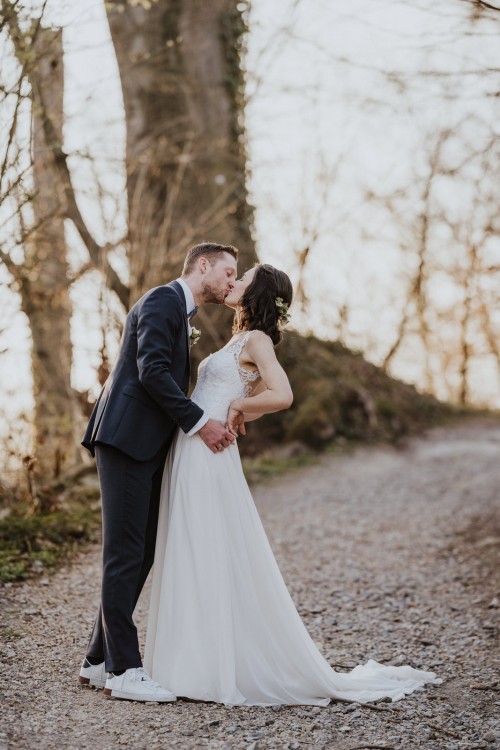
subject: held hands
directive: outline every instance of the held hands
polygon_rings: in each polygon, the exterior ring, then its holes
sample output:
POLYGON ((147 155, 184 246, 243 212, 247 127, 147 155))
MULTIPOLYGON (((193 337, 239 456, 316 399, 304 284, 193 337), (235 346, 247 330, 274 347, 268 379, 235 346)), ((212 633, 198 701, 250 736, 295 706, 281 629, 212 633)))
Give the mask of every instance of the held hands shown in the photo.
POLYGON ((226 427, 220 422, 210 418, 205 425, 200 429, 198 433, 206 445, 215 453, 223 451, 227 447, 235 441, 236 434, 226 427))
POLYGON ((233 401, 229 407, 227 423, 228 428, 236 437, 238 434, 238 430, 242 435, 246 435, 245 420, 243 411, 238 407, 239 405, 238 401, 233 401))

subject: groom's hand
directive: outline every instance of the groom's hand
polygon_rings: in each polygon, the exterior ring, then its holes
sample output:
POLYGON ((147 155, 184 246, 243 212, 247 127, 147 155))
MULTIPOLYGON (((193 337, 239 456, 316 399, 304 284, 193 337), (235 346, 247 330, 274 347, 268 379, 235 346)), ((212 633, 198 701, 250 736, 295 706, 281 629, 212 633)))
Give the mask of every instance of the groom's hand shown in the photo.
POLYGON ((206 445, 215 453, 223 451, 227 447, 235 441, 235 435, 220 422, 210 418, 205 425, 200 429, 198 433, 206 445))

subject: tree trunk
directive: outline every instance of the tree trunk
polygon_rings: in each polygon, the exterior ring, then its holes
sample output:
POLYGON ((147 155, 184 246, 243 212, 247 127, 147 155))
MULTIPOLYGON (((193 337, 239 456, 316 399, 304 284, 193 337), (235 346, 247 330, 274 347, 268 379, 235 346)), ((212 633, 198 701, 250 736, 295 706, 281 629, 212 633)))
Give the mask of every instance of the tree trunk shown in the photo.
MULTIPOLYGON (((205 240, 237 245, 240 250, 240 268, 248 268, 256 259, 251 233, 252 210, 248 203, 245 182, 246 159, 242 119, 243 107, 243 81, 240 56, 245 25, 236 0, 159 0, 147 7, 121 1, 107 3, 107 12, 121 76, 127 129, 126 150, 131 304, 149 288, 168 281, 179 274, 185 254, 191 245, 205 240)), ((219 346, 227 338, 230 316, 226 310, 215 307, 200 313, 201 326, 206 334, 196 347, 198 355, 219 346)))
POLYGON ((74 432, 78 422, 75 396, 70 384, 72 351, 70 335, 71 307, 63 218, 60 197, 61 190, 52 154, 44 137, 42 112, 46 112, 54 126, 60 142, 62 142, 63 100, 62 30, 40 29, 36 35, 35 48, 37 59, 31 77, 33 91, 32 120, 33 185, 34 193, 32 205, 35 230, 25 242, 25 261, 20 283, 23 310, 28 318, 32 336, 32 365, 35 407, 34 430, 36 466, 35 473, 39 484, 50 482, 78 460, 77 443, 74 432))

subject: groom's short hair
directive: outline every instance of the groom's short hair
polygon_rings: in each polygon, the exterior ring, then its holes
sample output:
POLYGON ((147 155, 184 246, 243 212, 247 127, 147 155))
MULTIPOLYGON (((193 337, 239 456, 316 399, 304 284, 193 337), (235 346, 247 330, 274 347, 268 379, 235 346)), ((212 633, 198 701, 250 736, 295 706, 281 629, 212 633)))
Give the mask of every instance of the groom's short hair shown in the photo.
POLYGON ((207 257, 212 265, 223 253, 229 253, 237 262, 238 258, 238 249, 233 246, 206 242, 194 246, 189 250, 186 256, 182 272, 183 275, 190 273, 193 269, 197 259, 201 256, 207 257))

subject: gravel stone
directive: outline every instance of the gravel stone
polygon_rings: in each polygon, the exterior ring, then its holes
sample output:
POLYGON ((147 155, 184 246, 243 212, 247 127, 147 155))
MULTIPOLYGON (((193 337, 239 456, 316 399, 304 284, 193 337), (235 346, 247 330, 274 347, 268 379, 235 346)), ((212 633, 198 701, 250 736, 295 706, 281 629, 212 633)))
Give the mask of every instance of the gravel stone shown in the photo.
MULTIPOLYGON (((102 750, 171 750, 264 750, 333 748, 342 750, 369 745, 428 750, 465 750, 496 747, 500 741, 498 630, 500 523, 497 497, 500 484, 500 421, 481 419, 431 431, 423 438, 409 440, 403 448, 360 448, 345 455, 324 454, 318 463, 253 487, 255 500, 288 588, 311 635, 331 664, 341 673, 368 659, 435 670, 446 680, 441 686, 430 686, 397 703, 380 702, 371 707, 341 703, 321 707, 228 708, 213 704, 181 701, 171 704, 137 703, 107 700, 100 691, 78 686, 77 676, 99 600, 100 548, 81 553, 51 577, 1 587, 0 750, 72 750, 95 746, 102 750)), ((146 588, 135 615, 143 644, 149 592, 146 588)))
POLYGON ((484 734, 482 739, 487 742, 489 743, 493 743, 500 739, 500 733, 494 732, 495 731, 490 731, 485 734, 484 734))

